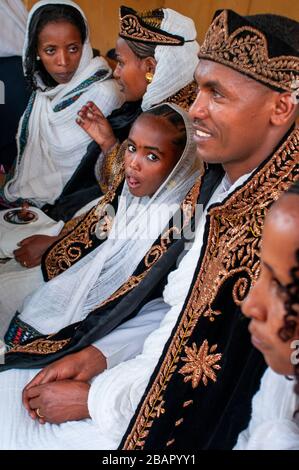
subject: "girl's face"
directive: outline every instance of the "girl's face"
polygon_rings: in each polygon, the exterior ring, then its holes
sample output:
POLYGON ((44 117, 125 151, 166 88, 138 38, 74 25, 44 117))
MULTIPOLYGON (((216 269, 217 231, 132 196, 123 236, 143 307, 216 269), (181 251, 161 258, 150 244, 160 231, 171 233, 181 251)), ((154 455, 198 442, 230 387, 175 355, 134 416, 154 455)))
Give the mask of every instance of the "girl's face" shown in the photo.
POLYGON ((138 58, 129 47, 123 38, 118 38, 116 45, 116 49, 117 65, 114 71, 114 78, 117 80, 121 90, 124 93, 126 101, 131 102, 141 100, 146 91, 148 83, 145 78, 145 75, 148 71, 147 60, 138 58))
POLYGON ((74 25, 65 21, 47 23, 38 35, 38 54, 46 70, 53 79, 59 84, 64 84, 70 81, 74 75, 79 65, 82 54, 83 46, 79 29, 74 25))
POLYGON ((296 355, 294 340, 299 338, 299 327, 293 339, 285 342, 278 336, 278 332, 284 323, 286 293, 285 286, 291 281, 290 270, 296 265, 295 253, 299 246, 298 223, 299 225, 298 197, 294 195, 285 195, 270 211, 265 223, 263 234, 261 252, 261 272, 258 280, 243 303, 242 308, 244 314, 251 319, 249 329, 254 346, 262 352, 268 365, 276 372, 281 374, 290 375, 294 374, 294 363, 292 363, 296 355))
POLYGON ((138 197, 149 196, 153 195, 165 180, 175 166, 181 155, 182 151, 173 142, 177 134, 175 127, 164 118, 146 114, 139 117, 134 124, 130 132, 128 139, 128 145, 125 154, 125 168, 126 180, 131 194, 138 197))

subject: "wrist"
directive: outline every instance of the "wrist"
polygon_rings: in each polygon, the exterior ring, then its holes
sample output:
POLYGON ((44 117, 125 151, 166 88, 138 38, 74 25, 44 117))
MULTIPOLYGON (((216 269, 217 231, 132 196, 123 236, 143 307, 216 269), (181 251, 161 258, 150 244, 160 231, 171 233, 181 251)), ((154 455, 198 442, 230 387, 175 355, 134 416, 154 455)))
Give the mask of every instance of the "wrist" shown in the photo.
POLYGON ((105 154, 109 153, 116 144, 118 142, 115 136, 113 135, 108 139, 106 139, 104 143, 101 146, 102 152, 105 154))

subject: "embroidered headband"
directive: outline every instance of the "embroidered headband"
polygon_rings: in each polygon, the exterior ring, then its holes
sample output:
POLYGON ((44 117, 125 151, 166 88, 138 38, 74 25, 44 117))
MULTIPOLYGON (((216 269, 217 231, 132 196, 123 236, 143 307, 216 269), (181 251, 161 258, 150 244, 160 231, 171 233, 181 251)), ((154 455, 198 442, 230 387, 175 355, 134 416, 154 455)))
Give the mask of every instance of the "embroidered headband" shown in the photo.
POLYGON ((293 92, 295 84, 299 77, 299 52, 288 44, 276 36, 263 31, 261 27, 254 26, 254 16, 251 23, 250 18, 243 17, 231 10, 217 11, 209 28, 199 52, 199 58, 211 60, 229 67, 254 79, 273 89, 280 91, 288 91, 293 92))
POLYGON ((144 12, 142 13, 138 13, 132 8, 122 6, 120 7, 119 22, 119 36, 125 39, 145 43, 149 43, 155 45, 159 45, 178 46, 182 45, 186 42, 191 42, 186 40, 181 36, 172 34, 162 30, 161 25, 164 18, 164 14, 162 8, 144 12))

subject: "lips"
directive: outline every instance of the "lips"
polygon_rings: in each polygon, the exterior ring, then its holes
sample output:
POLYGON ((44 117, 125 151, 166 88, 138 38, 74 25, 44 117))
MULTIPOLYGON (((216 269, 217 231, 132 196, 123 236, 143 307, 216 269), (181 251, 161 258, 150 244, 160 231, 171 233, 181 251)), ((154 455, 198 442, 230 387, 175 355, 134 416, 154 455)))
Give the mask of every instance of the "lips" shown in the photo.
POLYGON ((129 175, 126 175, 126 177, 127 183, 130 188, 134 189, 140 186, 140 184, 141 184, 139 180, 133 176, 129 175))
POLYGON ((58 73, 54 75, 61 80, 65 81, 69 81, 73 76, 73 72, 69 72, 65 73, 58 73))
POLYGON ((249 325, 249 332, 251 333, 251 341, 254 346, 258 349, 262 351, 268 349, 270 349, 269 348, 265 342, 264 343, 263 339, 258 336, 252 327, 250 327, 252 325, 249 325))

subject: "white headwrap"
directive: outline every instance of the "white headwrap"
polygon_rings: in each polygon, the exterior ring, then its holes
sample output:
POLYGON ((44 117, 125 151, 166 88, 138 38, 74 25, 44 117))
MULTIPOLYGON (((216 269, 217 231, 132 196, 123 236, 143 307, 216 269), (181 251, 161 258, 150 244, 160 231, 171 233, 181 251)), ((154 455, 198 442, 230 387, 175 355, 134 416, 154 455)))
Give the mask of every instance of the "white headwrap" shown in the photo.
POLYGON ((25 38, 26 24, 28 13, 22 1, 23 0, 0 0, 0 57, 5 57, 17 55, 21 57, 25 38))
POLYGON ((196 151, 192 136, 193 131, 188 115, 175 105, 169 105, 182 115, 186 126, 187 134, 187 142, 181 158, 165 181, 151 198, 147 197, 139 198, 132 196, 125 182, 119 205, 112 229, 107 240, 95 250, 63 273, 45 284, 29 298, 26 299, 20 319, 29 324, 38 331, 44 334, 55 332, 68 325, 83 319, 122 285, 134 271, 147 252, 166 226, 172 215, 184 198, 194 183, 198 173, 195 169, 196 151), (128 223, 128 212, 132 215, 128 223), (114 235, 121 234, 122 239, 114 235))
POLYGON ((152 83, 148 87, 142 101, 142 109, 147 110, 152 106, 162 102, 193 81, 194 73, 199 60, 198 57, 199 45, 196 39, 197 34, 193 20, 171 9, 163 9, 164 17, 161 24, 161 30, 165 31, 169 33, 181 36, 187 41, 184 45, 176 46, 158 45, 155 50, 155 57, 157 64, 154 76, 152 83))
MULTIPOLYGON (((14 177, 7 184, 5 188, 5 196, 10 202, 19 198, 26 199, 40 207, 47 202, 53 203, 60 194, 64 186, 73 173, 86 151, 87 147, 91 140, 87 133, 77 125, 75 121, 77 113, 88 100, 94 101, 106 116, 123 103, 118 87, 114 80, 105 80, 112 73, 105 59, 97 57, 93 59, 93 54, 89 39, 88 25, 84 13, 74 2, 67 0, 49 1, 39 1, 31 10, 28 19, 25 43, 23 53, 23 65, 27 51, 29 27, 32 16, 37 9, 48 4, 58 4, 69 5, 77 9, 85 20, 87 35, 78 69, 70 82, 58 85, 51 89, 37 90, 31 111, 26 110, 20 122, 18 132, 18 157, 14 177), (85 82, 99 70, 109 72, 101 80, 89 83, 85 82), (27 141, 23 153, 21 147, 20 138, 22 134, 22 129, 27 126, 27 141), (57 106, 67 100, 71 104, 57 112, 57 106), (73 104, 72 97, 83 91, 79 98, 73 104), (84 81, 86 86, 82 91, 77 89, 84 81)), ((39 76, 38 81, 42 83, 39 76)))

